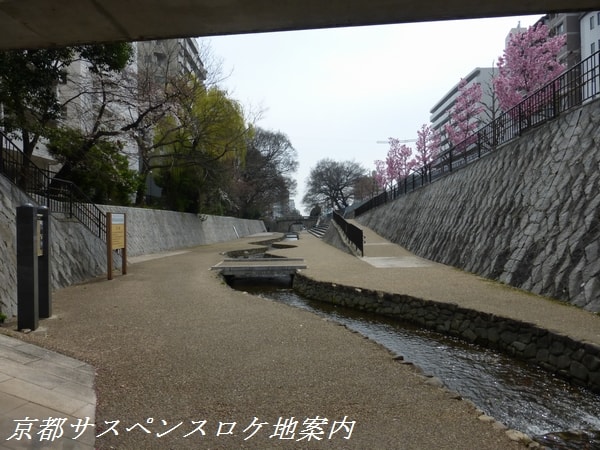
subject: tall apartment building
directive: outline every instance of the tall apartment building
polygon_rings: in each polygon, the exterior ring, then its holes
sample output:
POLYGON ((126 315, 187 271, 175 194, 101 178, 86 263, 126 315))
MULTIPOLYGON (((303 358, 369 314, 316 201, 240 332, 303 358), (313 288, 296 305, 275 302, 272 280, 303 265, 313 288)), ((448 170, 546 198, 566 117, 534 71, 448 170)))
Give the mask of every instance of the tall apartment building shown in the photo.
MULTIPOLYGON (((62 123, 71 128, 80 130, 85 134, 90 134, 98 119, 104 128, 110 130, 117 130, 129 123, 135 113, 132 100, 135 92, 137 69, 136 59, 137 53, 134 44, 133 49, 133 59, 127 67, 119 73, 106 76, 101 79, 89 70, 88 64, 79 60, 74 61, 68 68, 67 74, 61 81, 58 87, 58 94, 61 102, 67 102, 63 105, 62 114, 62 123), (98 115, 101 109, 103 114, 98 115)), ((119 141, 123 148, 123 153, 129 156, 131 169, 137 167, 136 148, 135 142, 128 135, 120 135, 114 138, 119 141)))
MULTIPOLYGON (((137 69, 139 74, 153 77, 155 82, 164 83, 170 78, 180 75, 191 75, 201 82, 205 81, 207 73, 202 60, 197 40, 193 38, 183 38, 179 39, 157 40, 136 42, 137 54, 137 69)), ((162 189, 155 183, 153 175, 149 174, 146 180, 146 196, 148 201, 161 196, 162 189)), ((148 135, 147 140, 152 138, 148 135)))
MULTIPOLYGON (((492 83, 492 79, 494 75, 495 69, 490 67, 485 68, 477 67, 464 77, 468 86, 478 83, 482 86, 482 96, 481 103, 485 106, 483 111, 479 115, 478 119, 482 122, 488 121, 488 112, 493 108, 492 83)), ((445 136, 444 129, 449 120, 450 112, 455 104, 458 93, 459 83, 457 83, 438 101, 430 111, 430 119, 432 130, 440 132, 441 136, 445 136)), ((441 143, 442 149, 447 148, 448 144, 443 138, 441 143)))
MULTIPOLYGON (((201 81, 205 80, 206 74, 196 39, 191 38, 138 42, 134 43, 134 57, 128 67, 123 71, 120 88, 127 91, 125 95, 133 94, 138 73, 142 70, 151 71, 154 77, 162 79, 179 74, 193 74, 201 81)), ((70 127, 89 132, 95 118, 95 110, 100 106, 100 98, 103 94, 99 87, 93 84, 99 82, 89 70, 85 62, 77 60, 70 65, 64 77, 57 81, 57 93, 61 101, 65 102, 62 113, 62 122, 70 127)), ((130 107, 116 98, 105 103, 106 109, 103 119, 107 125, 117 128, 119 123, 123 124, 135 116, 135 111, 131 111, 130 107)), ((42 141, 36 149, 33 158, 41 168, 56 167, 56 162, 47 150, 42 141)), ((117 138, 124 147, 124 151, 130 158, 132 168, 137 168, 137 163, 135 143, 124 134, 117 138)))
MULTIPOLYGON (((61 116, 56 125, 81 130, 85 136, 99 128, 105 130, 120 130, 133 122, 138 116, 136 97, 139 93, 141 70, 147 70, 157 82, 179 74, 193 74, 200 82, 204 82, 206 75, 197 41, 192 38, 184 38, 133 43, 134 54, 131 62, 124 70, 117 74, 107 75, 101 78, 91 71, 86 62, 77 59, 67 67, 64 73, 55 83, 56 94, 62 106, 61 116)), ((104 136, 103 139, 111 139, 118 142, 122 149, 122 153, 128 157, 131 170, 138 170, 140 166, 140 155, 137 141, 132 133, 117 133, 113 136, 104 136)), ((58 172, 63 165, 49 152, 46 139, 40 139, 37 143, 32 155, 33 162, 41 169, 58 172)), ((17 149, 23 149, 23 144, 14 136, 12 140, 17 149)), ((154 195, 160 195, 160 190, 150 180, 149 184, 154 187, 154 195)), ((0 104, 0 117, 6 112, 0 104)))
MULTIPOLYGON (((100 82, 98 77, 91 72, 87 63, 76 58, 66 69, 62 76, 56 82, 56 93, 58 100, 62 105, 60 117, 56 124, 78 130, 85 134, 91 133, 99 118, 100 105, 104 106, 100 121, 104 129, 119 128, 118 123, 123 121, 127 116, 127 110, 111 95, 110 88, 104 88, 105 84, 100 82)), ((36 165, 40 168, 56 172, 60 169, 61 165, 47 148, 47 141, 43 138, 38 141, 31 158, 36 165)), ((134 151, 131 143, 124 137, 120 142, 125 144, 124 151, 128 154, 134 151)), ((22 143, 12 140, 20 148, 22 143)), ((115 84, 124 84, 116 81, 115 84)), ((125 70, 131 70, 130 66, 125 70)), ((108 77, 104 81, 108 81, 108 77)))
POLYGON ((543 23, 549 28, 551 35, 565 35, 567 39, 565 44, 558 55, 558 60, 568 68, 572 67, 581 61, 580 19, 581 13, 554 13, 548 14, 542 17, 539 22, 543 23))
POLYGON ((582 71, 586 72, 584 85, 582 87, 584 97, 590 100, 600 95, 600 74, 594 70, 589 69, 598 63, 600 48, 600 11, 594 11, 580 14, 581 55, 582 61, 596 54, 589 63, 584 64, 582 71))
POLYGON ((157 77, 165 77, 174 76, 178 74, 192 74, 199 80, 204 81, 206 78, 206 70, 202 61, 197 40, 193 38, 182 38, 180 39, 175 39, 144 41, 136 43, 137 51, 137 61, 138 69, 144 69, 154 71, 157 77))
POLYGON ((581 45, 581 58, 584 59, 599 51, 600 51, 600 11, 594 11, 590 12, 584 13, 579 16, 580 37, 581 45))

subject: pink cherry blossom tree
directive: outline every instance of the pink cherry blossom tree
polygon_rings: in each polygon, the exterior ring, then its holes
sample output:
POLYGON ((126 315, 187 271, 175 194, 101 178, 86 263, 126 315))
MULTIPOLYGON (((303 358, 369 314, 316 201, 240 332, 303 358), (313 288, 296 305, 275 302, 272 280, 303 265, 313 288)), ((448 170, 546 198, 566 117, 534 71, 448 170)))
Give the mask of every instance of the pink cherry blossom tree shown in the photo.
POLYGON ((417 132, 417 139, 415 143, 416 152, 414 160, 414 165, 421 168, 425 167, 436 159, 439 154, 441 138, 438 132, 432 129, 430 125, 423 124, 417 132))
POLYGON ((466 79, 461 79, 458 86, 458 94, 453 107, 450 112, 450 117, 448 122, 445 127, 448 139, 451 145, 460 152, 465 151, 468 146, 476 140, 475 132, 478 128, 480 124, 480 113, 484 110, 481 103, 482 91, 481 85, 478 83, 467 84, 466 79))
POLYGON ((565 68, 558 60, 558 54, 566 41, 566 35, 551 36, 547 25, 539 23, 522 33, 512 34, 502 56, 498 60, 498 75, 494 79, 494 85, 501 108, 506 111, 517 105, 526 97, 542 87, 561 74, 565 68))
POLYGON ((414 168, 415 160, 411 159, 412 153, 412 149, 405 144, 401 144, 399 139, 393 138, 389 138, 388 140, 390 147, 387 154, 386 161, 388 180, 394 180, 398 183, 409 175, 410 171, 414 168))
POLYGON ((391 188, 394 181, 399 184, 405 178, 406 178, 417 163, 416 159, 412 158, 412 149, 406 145, 401 143, 399 139, 393 138, 388 139, 390 147, 387 153, 385 161, 381 160, 374 161, 375 167, 375 179, 379 188, 384 189, 391 188))
POLYGON ((376 183, 379 189, 385 190, 390 186, 391 182, 388 177, 387 165, 385 161, 381 160, 374 161, 375 167, 374 175, 376 183))

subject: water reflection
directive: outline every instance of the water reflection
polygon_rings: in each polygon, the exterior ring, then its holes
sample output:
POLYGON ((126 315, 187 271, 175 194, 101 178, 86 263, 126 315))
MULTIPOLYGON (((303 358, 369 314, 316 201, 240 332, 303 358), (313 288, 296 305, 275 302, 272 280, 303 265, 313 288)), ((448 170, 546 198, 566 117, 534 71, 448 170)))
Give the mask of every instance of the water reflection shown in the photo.
POLYGON ((532 367, 491 350, 379 316, 356 311, 302 298, 287 286, 288 280, 281 279, 267 285, 258 285, 250 280, 235 281, 233 287, 326 316, 372 339, 421 368, 425 373, 439 378, 447 388, 470 400, 483 411, 509 427, 526 433, 542 444, 552 449, 600 449, 600 396, 561 380, 543 370, 532 367))

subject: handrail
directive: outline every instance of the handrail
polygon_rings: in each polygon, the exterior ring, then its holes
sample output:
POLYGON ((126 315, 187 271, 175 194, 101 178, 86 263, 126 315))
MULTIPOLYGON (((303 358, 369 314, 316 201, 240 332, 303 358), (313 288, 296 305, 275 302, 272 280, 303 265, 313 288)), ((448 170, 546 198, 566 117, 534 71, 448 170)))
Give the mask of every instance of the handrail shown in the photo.
POLYGON ((73 182, 52 177, 49 171, 41 169, 18 148, 5 134, 0 131, 0 173, 22 190, 36 203, 48 207, 50 211, 62 213, 77 220, 102 240, 106 241, 106 216, 73 182))
POLYGON ((375 207, 379 206, 415 190, 473 162, 495 150, 501 145, 518 138, 526 131, 554 119, 559 115, 584 103, 600 95, 600 50, 566 71, 526 98, 520 103, 491 122, 481 127, 473 134, 460 143, 438 155, 435 161, 419 168, 387 190, 373 197, 355 209, 356 217, 375 207))
POLYGON ((340 227, 342 231, 350 242, 355 246, 360 253, 361 256, 364 256, 364 239, 363 230, 356 226, 346 221, 338 212, 334 210, 333 213, 333 219, 336 224, 340 227))

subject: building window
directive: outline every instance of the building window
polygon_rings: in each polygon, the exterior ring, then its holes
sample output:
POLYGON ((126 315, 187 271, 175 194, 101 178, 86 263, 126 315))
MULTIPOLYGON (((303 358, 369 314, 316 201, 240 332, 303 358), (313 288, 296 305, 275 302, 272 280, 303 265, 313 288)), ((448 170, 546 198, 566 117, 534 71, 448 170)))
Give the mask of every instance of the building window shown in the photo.
POLYGON ((564 25, 562 22, 556 26, 555 29, 555 35, 559 35, 564 33, 564 25))
POLYGON ((596 17, 592 16, 590 18, 590 30, 594 29, 594 23, 595 25, 594 18, 596 17))
POLYGON ((167 58, 166 54, 159 52, 154 52, 154 58, 157 64, 160 65, 164 65, 166 62, 167 58))
POLYGON ((596 50, 595 42, 592 42, 591 45, 591 54, 593 54, 597 51, 596 50))

